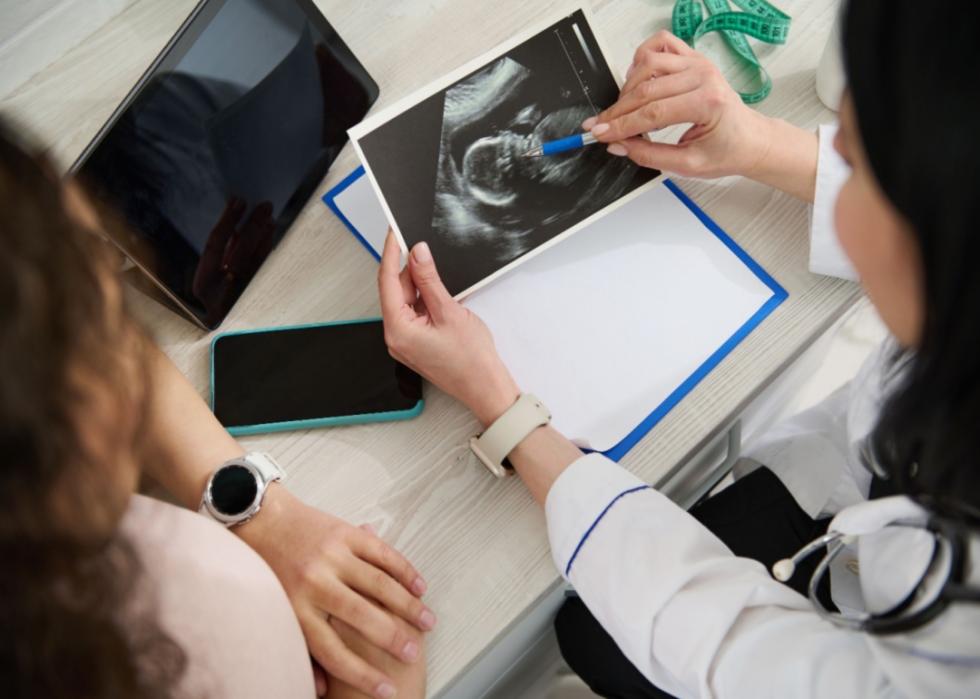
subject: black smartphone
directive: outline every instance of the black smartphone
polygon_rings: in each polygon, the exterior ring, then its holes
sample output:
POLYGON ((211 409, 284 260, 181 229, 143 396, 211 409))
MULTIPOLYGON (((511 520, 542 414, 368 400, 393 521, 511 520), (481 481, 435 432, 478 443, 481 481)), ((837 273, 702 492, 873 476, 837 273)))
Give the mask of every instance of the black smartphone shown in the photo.
POLYGON ((215 337, 211 346, 211 404, 217 419, 235 436, 296 429, 407 419, 417 416, 423 408, 421 376, 391 358, 384 341, 383 326, 380 318, 309 325, 223 333, 215 337))

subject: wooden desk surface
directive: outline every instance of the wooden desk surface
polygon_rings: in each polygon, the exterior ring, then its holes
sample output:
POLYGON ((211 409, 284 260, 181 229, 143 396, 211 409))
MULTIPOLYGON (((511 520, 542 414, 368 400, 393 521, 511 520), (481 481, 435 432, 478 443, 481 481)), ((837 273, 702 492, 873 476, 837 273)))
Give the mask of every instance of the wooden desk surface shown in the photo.
MULTIPOLYGON (((289 487, 310 503, 356 522, 369 522, 410 557, 431 583, 427 600, 440 617, 429 647, 431 695, 437 694, 530 606, 558 578, 548 550, 543 514, 516 480, 497 483, 469 453, 465 444, 478 425, 466 411, 443 394, 427 386, 425 412, 414 421, 289 433, 242 440, 247 448, 270 451, 285 465, 289 487)), ((719 433, 767 384, 858 297, 856 286, 808 273, 808 209, 800 202, 751 182, 733 179, 705 182, 677 179, 681 186, 791 293, 789 299, 743 342, 622 461, 625 466, 653 484, 719 433)), ((498 44, 523 27, 577 7, 580 3, 557 1, 484 3, 466 0, 322 0, 317 3, 381 85, 378 109, 498 44)), ((196 0, 136 0, 82 44, 70 50, 7 97, 0 108, 34 130, 65 168, 78 155, 193 7, 196 0)), ((312 200, 233 310, 222 330, 378 316, 374 261, 317 199, 312 200)), ((808 128, 833 119, 814 94, 814 71, 837 7, 835 0, 782 0, 781 6, 795 18, 787 46, 757 48, 776 85, 760 110, 808 128)), ((613 64, 625 70, 638 43, 668 24, 673 0, 592 0, 591 7, 613 64)), ((137 314, 204 396, 208 388, 208 335, 135 292, 131 297, 137 314)), ((355 155, 348 145, 318 190, 323 193, 356 166, 355 155)), ((722 65, 731 65, 727 52, 712 51, 722 65)))

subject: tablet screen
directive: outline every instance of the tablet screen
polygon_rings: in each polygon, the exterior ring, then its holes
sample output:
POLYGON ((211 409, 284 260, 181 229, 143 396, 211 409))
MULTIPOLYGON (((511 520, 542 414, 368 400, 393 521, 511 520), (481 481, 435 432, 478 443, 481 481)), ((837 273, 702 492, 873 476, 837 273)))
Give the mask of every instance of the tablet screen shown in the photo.
POLYGON ((206 327, 218 325, 301 209, 345 143, 347 129, 359 121, 377 97, 377 86, 309 0, 210 0, 202 6, 130 97, 123 109, 75 166, 78 174, 94 196, 123 215, 129 230, 112 236, 136 262, 206 327))

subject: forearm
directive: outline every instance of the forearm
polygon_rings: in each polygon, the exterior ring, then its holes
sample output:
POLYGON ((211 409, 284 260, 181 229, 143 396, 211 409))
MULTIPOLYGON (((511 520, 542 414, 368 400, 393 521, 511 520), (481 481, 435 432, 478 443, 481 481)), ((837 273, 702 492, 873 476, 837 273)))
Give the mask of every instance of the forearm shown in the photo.
POLYGON ((781 190, 811 204, 814 200, 818 154, 818 139, 815 131, 808 131, 792 125, 780 119, 770 118, 766 120, 768 131, 766 146, 761 157, 741 175, 781 190))
MULTIPOLYGON (((535 429, 510 452, 508 459, 537 502, 543 506, 550 488, 564 470, 583 454, 570 440, 549 425, 535 429)), ((509 409, 521 394, 520 389, 501 363, 498 372, 487 374, 484 383, 484 390, 480 392, 479 402, 471 405, 474 415, 487 428, 509 409)))
POLYGON ((147 361, 150 368, 150 404, 145 439, 147 450, 145 471, 184 505, 196 510, 208 478, 213 470, 222 463, 244 453, 243 449, 222 426, 191 384, 170 360, 154 346, 148 353, 147 361))
POLYGON ((835 627, 815 614, 806 598, 771 577, 760 562, 733 555, 724 543, 674 503, 602 456, 590 455, 571 467, 554 486, 546 508, 550 541, 556 565, 574 587, 585 604, 633 665, 652 682, 672 696, 875 696, 888 694, 887 681, 861 635, 835 627), (746 672, 746 667, 764 657, 768 672, 746 672), (816 657, 827 671, 815 674, 803 670, 816 657))
POLYGON ((552 486, 559 476, 575 461, 582 456, 582 452, 569 440, 551 426, 545 426, 537 429, 521 442, 509 455, 509 459, 515 470, 538 503, 543 505, 552 486))

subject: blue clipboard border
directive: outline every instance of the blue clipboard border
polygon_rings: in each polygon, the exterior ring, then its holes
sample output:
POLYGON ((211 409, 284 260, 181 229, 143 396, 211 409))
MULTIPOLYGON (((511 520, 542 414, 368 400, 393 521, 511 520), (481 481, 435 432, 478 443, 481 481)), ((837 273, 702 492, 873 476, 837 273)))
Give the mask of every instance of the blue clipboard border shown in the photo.
POLYGON ((671 179, 665 179, 664 184, 670 191, 764 283, 773 291, 773 295, 730 337, 711 355, 633 430, 616 445, 602 454, 617 462, 714 368, 756 327, 788 297, 788 292, 751 257, 677 186, 671 179))
POLYGON ((341 221, 370 254, 375 258, 375 260, 380 262, 381 257, 341 211, 335 201, 336 197, 344 191, 359 178, 365 174, 365 170, 362 164, 322 196, 322 200, 341 221))
MULTIPOLYGON (((602 453, 613 461, 619 461, 667 414, 744 339, 789 296, 788 292, 726 233, 668 177, 663 183, 703 224, 767 286, 772 290, 773 294, 757 311, 639 424, 612 448, 602 453)), ((380 260, 380 256, 337 207, 335 198, 365 173, 364 166, 360 166, 323 196, 324 202, 376 260, 380 260)))

